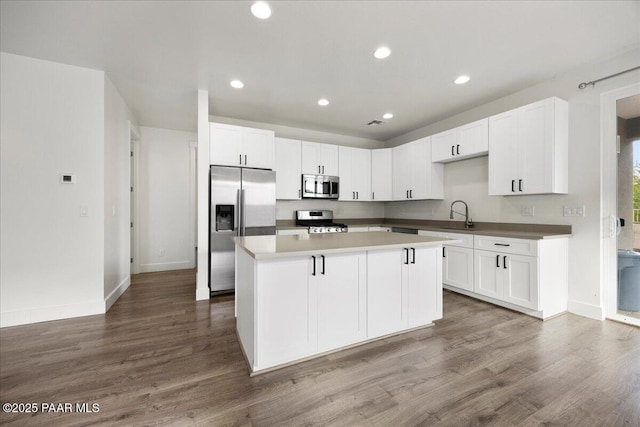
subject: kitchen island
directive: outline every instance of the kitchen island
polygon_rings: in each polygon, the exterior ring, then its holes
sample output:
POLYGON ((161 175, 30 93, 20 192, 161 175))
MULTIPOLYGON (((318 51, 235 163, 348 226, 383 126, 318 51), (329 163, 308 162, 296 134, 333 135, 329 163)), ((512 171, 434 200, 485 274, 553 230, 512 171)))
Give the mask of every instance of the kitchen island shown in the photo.
POLYGON ((405 331, 432 325, 433 321, 442 318, 442 244, 455 242, 445 238, 380 232, 307 235, 236 237, 236 303, 237 331, 242 348, 252 373, 258 373, 405 331))

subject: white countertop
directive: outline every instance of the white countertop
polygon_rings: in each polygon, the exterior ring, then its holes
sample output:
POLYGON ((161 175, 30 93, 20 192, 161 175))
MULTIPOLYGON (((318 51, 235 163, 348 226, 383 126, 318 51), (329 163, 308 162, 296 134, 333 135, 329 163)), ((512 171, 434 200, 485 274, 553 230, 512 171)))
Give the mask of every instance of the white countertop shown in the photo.
POLYGON ((263 259, 311 255, 321 253, 345 253, 349 252, 409 247, 435 246, 447 243, 457 243, 461 240, 416 235, 377 231, 373 232, 341 233, 318 234, 253 236, 235 237, 236 245, 245 251, 255 259, 263 259))

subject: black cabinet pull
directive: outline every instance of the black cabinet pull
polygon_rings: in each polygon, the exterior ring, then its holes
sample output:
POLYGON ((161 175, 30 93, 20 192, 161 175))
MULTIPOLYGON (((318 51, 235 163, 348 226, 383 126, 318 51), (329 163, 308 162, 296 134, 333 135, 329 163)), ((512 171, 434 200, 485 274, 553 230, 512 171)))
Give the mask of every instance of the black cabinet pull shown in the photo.
POLYGON ((352 192, 352 199, 355 200, 355 192, 352 192))
POLYGON ((322 172, 324 175, 325 169, 324 164, 322 167, 322 172))
POLYGON ((497 246, 510 247, 510 244, 498 243, 494 243, 495 246, 497 246))
POLYGON ((508 256, 503 256, 503 268, 506 269, 507 267, 506 261, 507 257, 508 256))
POLYGON ((451 149, 451 154, 452 156, 455 155, 454 151, 454 147, 452 144, 451 149))
POLYGON ((512 180, 511 185, 511 191, 514 192, 515 192, 515 180, 512 180))
POLYGON ((239 164, 242 165, 242 156, 240 153, 239 158, 239 164))
POLYGON ((318 165, 318 172, 320 175, 321 171, 321 167, 322 166, 318 165))
POLYGON ((409 264, 409 252, 408 248, 403 248, 403 249, 405 252, 405 259, 404 264, 409 264))
POLYGON ((314 256, 312 256, 313 264, 312 276, 315 276, 316 274, 316 257, 314 256))
POLYGON ((523 191, 522 186, 523 180, 521 179, 517 180, 519 181, 518 188, 519 186, 519 191, 523 192, 521 191, 523 191))
POLYGON ((323 255, 321 255, 322 263, 322 267, 321 274, 324 275, 325 275, 325 256, 323 255))
POLYGON ((456 148, 456 154, 459 155, 460 153, 459 154, 459 149, 460 145, 457 145, 456 148))
POLYGON ((443 258, 446 258, 445 247, 443 247, 442 250, 442 254, 443 258))
POLYGON ((360 199, 359 198, 359 195, 357 191, 356 193, 356 200, 360 199))
POLYGON ((412 194, 412 190, 409 190, 409 198, 413 198, 412 194))
POLYGON ((247 165, 247 156, 245 153, 244 158, 244 164, 247 165))
POLYGON ((412 259, 411 264, 415 264, 415 248, 411 248, 412 255, 412 259))
POLYGON ((409 190, 407 190, 406 193, 406 198, 409 198, 409 190))
POLYGON ((372 192, 372 200, 375 200, 375 192, 372 192))
POLYGON ((497 255, 496 258, 496 268, 500 268, 499 259, 500 261, 500 255, 497 255))

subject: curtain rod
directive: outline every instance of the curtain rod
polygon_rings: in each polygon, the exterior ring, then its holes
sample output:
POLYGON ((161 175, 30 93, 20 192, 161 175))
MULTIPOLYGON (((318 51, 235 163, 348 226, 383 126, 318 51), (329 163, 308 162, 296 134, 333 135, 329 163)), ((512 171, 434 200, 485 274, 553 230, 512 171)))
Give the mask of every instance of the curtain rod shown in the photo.
POLYGON ((579 90, 580 89, 585 89, 588 85, 594 86, 598 82, 612 78, 632 71, 640 69, 640 66, 632 68, 610 75, 599 79, 587 82, 583 82, 578 85, 579 90))

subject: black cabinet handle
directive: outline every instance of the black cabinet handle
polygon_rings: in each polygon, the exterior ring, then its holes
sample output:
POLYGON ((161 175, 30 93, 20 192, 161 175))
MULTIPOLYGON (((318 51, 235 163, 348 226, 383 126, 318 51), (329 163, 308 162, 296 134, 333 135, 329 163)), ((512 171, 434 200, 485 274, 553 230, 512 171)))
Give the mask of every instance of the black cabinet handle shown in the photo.
POLYGON ((515 180, 512 180, 511 185, 511 191, 514 192, 515 192, 515 180))
POLYGON ((415 264, 415 248, 411 248, 412 255, 412 259, 411 264, 415 264))
POLYGON ((403 248, 403 249, 405 252, 405 259, 404 264, 409 264, 409 252, 408 248, 403 248))
POLYGON ((503 256, 503 268, 506 269, 507 267, 506 261, 507 257, 508 256, 503 256))
POLYGON ((413 198, 412 194, 412 190, 409 190, 409 198, 413 198))
POLYGON ((321 171, 321 167, 322 166, 318 165, 318 172, 320 175, 321 171))
POLYGON ((442 254, 443 258, 446 258, 445 247, 443 247, 442 250, 442 254))
POLYGON ((372 200, 375 200, 375 192, 372 192, 372 200))
POLYGON ((316 257, 314 256, 312 256, 313 264, 312 276, 315 276, 316 274, 316 257))
POLYGON ((321 274, 324 275, 325 275, 325 256, 323 255, 321 255, 322 263, 322 267, 321 274))
POLYGON ((510 247, 510 244, 498 243, 494 243, 495 246, 497 246, 510 247))
POLYGON ((323 164, 322 168, 322 172, 324 175, 325 171, 325 168, 323 164))
POLYGON ((242 156, 240 153, 239 158, 239 164, 242 165, 242 156))
POLYGON ((451 149, 451 154, 452 156, 455 155, 454 151, 454 147, 452 144, 451 149))
POLYGON ((459 154, 459 149, 460 145, 457 145, 456 148, 456 154, 459 155, 460 153, 459 154))
POLYGON ((406 198, 409 198, 409 190, 407 190, 406 193, 406 198))
POLYGON ((518 188, 519 186, 519 191, 523 192, 521 191, 523 191, 522 186, 523 180, 521 179, 517 180, 519 181, 518 188))
POLYGON ((496 268, 499 268, 500 266, 499 262, 500 258, 500 255, 497 255, 496 258, 496 268))
POLYGON ((244 164, 247 165, 247 156, 245 153, 244 158, 244 164))
POLYGON ((352 199, 355 200, 355 192, 352 192, 352 199))

